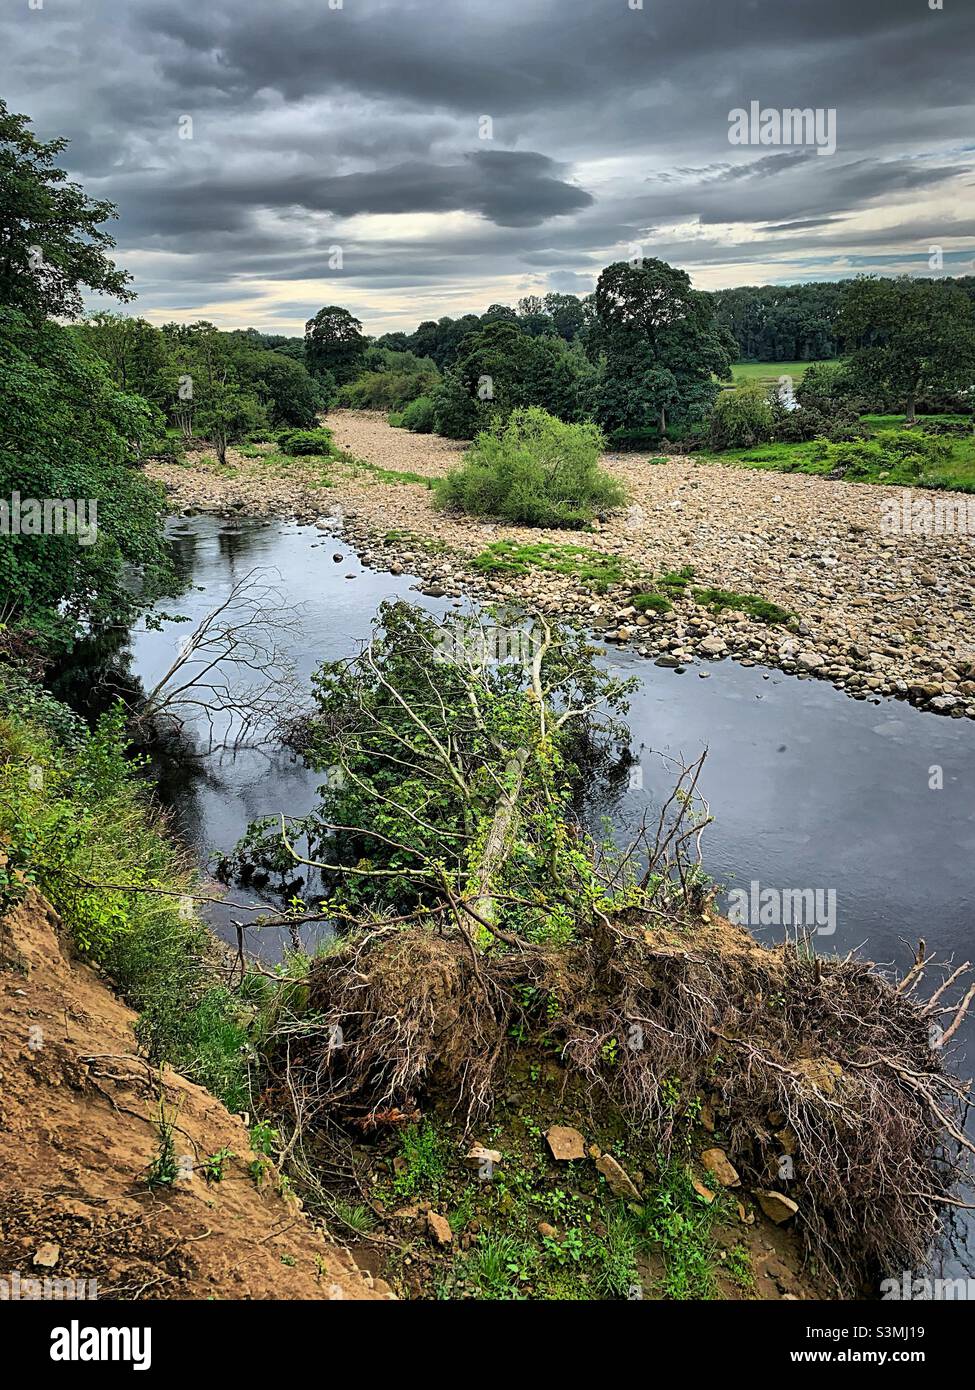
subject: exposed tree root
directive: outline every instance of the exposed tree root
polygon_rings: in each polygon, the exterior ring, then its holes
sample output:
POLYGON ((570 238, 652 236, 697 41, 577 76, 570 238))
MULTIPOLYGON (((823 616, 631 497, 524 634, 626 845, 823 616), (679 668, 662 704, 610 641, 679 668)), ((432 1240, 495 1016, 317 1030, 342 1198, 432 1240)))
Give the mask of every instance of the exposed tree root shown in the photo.
POLYGON ((790 947, 761 948, 745 931, 715 917, 678 930, 635 912, 605 923, 587 941, 570 947, 478 952, 465 931, 379 925, 356 934, 312 967, 307 1004, 314 1030, 289 1045, 287 1093, 295 1123, 302 1131, 328 1120, 410 1112, 430 1094, 453 1095, 470 1122, 489 1111, 513 1034, 523 1028, 558 1043, 565 1065, 585 1077, 599 1101, 610 1100, 666 1154, 696 1097, 714 1107, 728 1152, 747 1186, 785 1191, 799 1203, 797 1222, 807 1248, 847 1296, 901 1269, 922 1266, 937 1234, 940 1214, 972 1153, 961 1127, 965 1088, 944 1071, 939 1030, 931 1031, 930 1006, 890 984, 865 961, 815 959, 790 947))

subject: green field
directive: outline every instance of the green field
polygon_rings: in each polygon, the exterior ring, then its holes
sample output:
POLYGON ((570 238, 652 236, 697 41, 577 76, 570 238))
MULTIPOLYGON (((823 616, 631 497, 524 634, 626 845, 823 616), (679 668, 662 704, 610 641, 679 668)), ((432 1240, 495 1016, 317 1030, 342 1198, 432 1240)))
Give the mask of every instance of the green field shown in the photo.
POLYGON ((790 362, 740 362, 734 365, 732 369, 734 382, 757 381, 772 386, 777 385, 780 377, 784 375, 790 376, 796 384, 801 380, 806 370, 812 363, 808 361, 794 361, 790 362))

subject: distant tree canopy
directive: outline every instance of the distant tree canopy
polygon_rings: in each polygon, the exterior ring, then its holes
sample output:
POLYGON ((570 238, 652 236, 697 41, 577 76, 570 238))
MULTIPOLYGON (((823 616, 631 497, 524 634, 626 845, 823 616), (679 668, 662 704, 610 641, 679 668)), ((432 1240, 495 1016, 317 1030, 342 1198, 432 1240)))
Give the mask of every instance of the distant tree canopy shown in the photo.
POLYGON ((909 423, 915 420, 917 400, 921 393, 971 390, 975 381, 975 307, 964 286, 948 281, 903 277, 895 279, 865 277, 852 283, 844 301, 839 323, 852 351, 848 369, 855 383, 868 398, 879 387, 896 401, 909 423))
POLYGON ((840 348, 838 318, 843 298, 851 282, 841 281, 779 286, 744 286, 710 293, 718 322, 732 333, 738 345, 740 358, 752 361, 786 361, 825 360, 837 356, 840 348))
MULTIPOLYGON (((749 361, 815 361, 836 358, 844 348, 840 316, 843 299, 855 281, 847 280, 788 285, 744 286, 725 290, 700 292, 712 305, 718 326, 727 330, 735 338, 738 359, 749 361)), ((595 297, 552 293, 525 295, 518 301, 517 312, 494 304, 481 315, 470 313, 456 319, 448 317, 422 322, 411 335, 401 331, 378 338, 378 344, 431 357, 442 371, 453 365, 465 336, 502 316, 533 337, 556 335, 569 342, 586 340, 595 297)), ((975 277, 967 276, 951 281, 975 301, 975 277)))

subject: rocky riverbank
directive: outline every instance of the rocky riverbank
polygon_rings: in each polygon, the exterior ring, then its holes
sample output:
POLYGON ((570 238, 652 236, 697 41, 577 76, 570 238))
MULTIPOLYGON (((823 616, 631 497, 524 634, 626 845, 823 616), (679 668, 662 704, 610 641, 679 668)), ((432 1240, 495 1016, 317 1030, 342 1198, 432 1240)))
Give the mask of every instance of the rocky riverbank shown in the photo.
POLYGON ((368 566, 416 575, 424 592, 512 599, 585 623, 606 641, 631 645, 646 658, 681 669, 696 664, 704 677, 711 662, 726 657, 829 681, 857 698, 899 697, 938 713, 975 719, 975 551, 971 538, 959 535, 888 535, 883 525, 887 504, 904 490, 669 458, 657 463, 636 455, 607 455, 604 461, 627 484, 632 502, 626 510, 606 518, 592 534, 511 527, 437 512, 429 488, 400 475, 434 479, 456 464, 463 445, 392 429, 379 414, 343 411, 328 417, 339 447, 362 464, 330 463, 323 478, 321 464, 294 459, 283 469, 229 451, 227 470, 192 454, 186 465, 152 464, 149 471, 166 485, 176 509, 284 516, 342 531, 368 566), (473 561, 498 540, 523 545, 578 545, 647 579, 690 566, 695 585, 760 596, 796 616, 791 626, 764 623, 733 609, 716 613, 694 600, 689 587, 668 613, 638 612, 631 599, 644 584, 629 577, 600 596, 575 576, 531 567, 526 574, 484 573, 473 561))

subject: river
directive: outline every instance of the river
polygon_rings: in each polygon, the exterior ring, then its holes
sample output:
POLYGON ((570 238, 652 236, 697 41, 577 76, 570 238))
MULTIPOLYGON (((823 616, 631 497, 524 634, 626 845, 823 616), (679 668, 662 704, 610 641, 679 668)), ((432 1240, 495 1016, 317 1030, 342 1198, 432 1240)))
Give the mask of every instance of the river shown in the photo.
MULTIPOLYGON (((975 725, 936 716, 892 700, 855 701, 827 684, 726 661, 693 666, 681 675, 625 651, 610 649, 604 660, 623 674, 640 677, 628 716, 639 773, 610 809, 620 836, 670 791, 674 776, 659 754, 692 759, 709 749, 700 785, 715 821, 705 833, 705 865, 723 888, 806 889, 835 894, 831 928, 816 948, 841 954, 858 947, 872 960, 904 969, 920 936, 930 953, 959 962, 975 957, 973 922, 975 837, 975 725)), ((199 516, 173 519, 169 531, 192 586, 173 608, 196 622, 255 566, 276 572, 275 581, 301 611, 291 653, 305 678, 323 661, 351 654, 368 634, 376 608, 383 598, 410 598, 438 615, 451 610, 452 600, 418 596, 411 579, 365 569, 342 538, 287 522, 199 516)), ((208 755, 192 774, 183 763, 162 769, 160 788, 178 829, 202 865, 233 846, 251 820, 283 811, 300 816, 314 805, 319 778, 288 753, 274 748, 208 755)), ((147 687, 167 668, 190 626, 165 622, 159 631, 140 627, 130 635, 131 668, 147 687)), ((223 939, 235 941, 232 909, 215 906, 210 919, 223 939)), ((970 1019, 958 1036, 958 1065, 975 1056, 975 1030, 970 1019)), ((288 943, 277 928, 260 938, 260 954, 274 960, 288 943)), ((757 927, 758 936, 774 940, 782 929, 757 927)))

